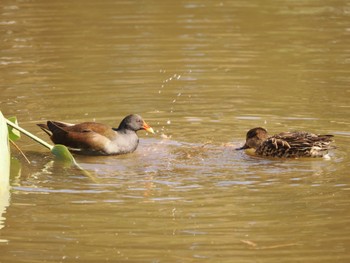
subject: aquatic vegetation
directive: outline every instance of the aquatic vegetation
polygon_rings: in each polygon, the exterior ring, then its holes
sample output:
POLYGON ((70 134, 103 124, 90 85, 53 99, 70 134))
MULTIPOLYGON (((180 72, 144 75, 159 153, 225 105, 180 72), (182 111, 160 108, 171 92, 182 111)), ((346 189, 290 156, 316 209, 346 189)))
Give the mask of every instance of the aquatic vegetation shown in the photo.
POLYGON ((10 164, 10 151, 9 142, 13 142, 21 138, 20 133, 24 134, 36 142, 49 149, 56 159, 62 161, 66 164, 80 168, 72 155, 69 151, 67 147, 58 144, 53 146, 44 141, 17 125, 17 120, 14 116, 6 120, 0 110, 0 187, 8 187, 9 182, 10 164))

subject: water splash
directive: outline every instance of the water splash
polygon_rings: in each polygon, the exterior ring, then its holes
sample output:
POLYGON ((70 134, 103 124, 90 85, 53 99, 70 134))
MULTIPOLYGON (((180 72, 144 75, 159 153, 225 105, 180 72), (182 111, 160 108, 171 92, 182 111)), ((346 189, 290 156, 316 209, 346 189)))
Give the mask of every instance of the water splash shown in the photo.
MULTIPOLYGON (((158 94, 163 94, 165 90, 170 91, 174 88, 172 88, 168 87, 175 81, 181 80, 183 75, 186 73, 188 74, 192 72, 191 70, 188 71, 181 74, 178 73, 170 74, 163 80, 158 90, 158 94)), ((168 112, 170 116, 172 114, 176 111, 175 106, 176 108, 176 103, 178 103, 182 97, 182 96, 184 92, 184 88, 182 84, 178 90, 177 90, 169 101, 169 103, 170 107, 166 110, 160 111, 161 112, 168 112)), ((163 135, 164 133, 165 135, 166 126, 171 125, 171 118, 164 123, 164 126, 160 129, 163 135)), ((167 73, 167 71, 163 69, 162 68, 159 72, 163 74, 167 73)), ((191 98, 191 94, 187 96, 184 98, 191 98)))

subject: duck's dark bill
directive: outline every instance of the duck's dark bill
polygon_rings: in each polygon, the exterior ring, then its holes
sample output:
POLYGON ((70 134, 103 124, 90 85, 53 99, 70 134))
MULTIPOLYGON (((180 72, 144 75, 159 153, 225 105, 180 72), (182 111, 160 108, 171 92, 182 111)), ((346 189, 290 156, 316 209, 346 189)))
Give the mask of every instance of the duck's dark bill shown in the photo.
POLYGON ((251 148, 245 144, 246 145, 244 145, 241 147, 234 149, 237 150, 243 150, 251 148))

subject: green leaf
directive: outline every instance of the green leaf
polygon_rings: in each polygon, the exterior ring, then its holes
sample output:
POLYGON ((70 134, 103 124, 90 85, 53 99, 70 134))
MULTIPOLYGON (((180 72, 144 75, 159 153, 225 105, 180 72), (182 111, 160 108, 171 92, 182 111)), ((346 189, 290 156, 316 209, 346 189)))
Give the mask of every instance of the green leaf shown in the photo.
MULTIPOLYGON (((18 140, 21 136, 19 131, 10 126, 8 126, 8 132, 10 140, 14 141, 18 140)), ((11 117, 9 118, 8 119, 8 120, 17 125, 18 125, 17 118, 15 117, 11 117)))
POLYGON ((4 189, 8 189, 9 185, 10 167, 10 150, 8 136, 8 131, 6 121, 1 112, 0 110, 0 194, 4 189))
POLYGON ((76 165, 76 162, 74 158, 66 146, 58 144, 55 144, 51 150, 51 153, 54 154, 57 159, 71 164, 72 165, 76 165))

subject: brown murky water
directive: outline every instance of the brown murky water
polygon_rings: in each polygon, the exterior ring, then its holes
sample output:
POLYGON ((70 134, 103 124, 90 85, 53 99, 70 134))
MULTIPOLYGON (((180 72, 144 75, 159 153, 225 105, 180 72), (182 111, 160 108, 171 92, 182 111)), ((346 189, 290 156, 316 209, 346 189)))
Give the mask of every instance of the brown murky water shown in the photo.
POLYGON ((116 126, 123 117, 130 113, 140 113, 157 132, 155 136, 139 132, 140 145, 135 153, 122 156, 104 157, 77 156, 77 162, 91 174, 62 167, 43 148, 24 138, 18 143, 31 161, 31 166, 13 149, 11 190, 0 198, 0 262, 322 262, 350 262, 350 179, 349 175, 350 115, 350 6, 348 1, 272 1, 65 1, 4 1, 0 2, 0 108, 5 116, 16 115, 23 127, 41 137, 48 139, 34 124, 47 119, 77 122, 94 120, 116 126), (305 130, 336 135, 337 149, 331 152, 330 159, 280 160, 254 158, 233 149, 242 144, 247 130, 256 126, 265 126, 271 133, 289 130, 305 130))

